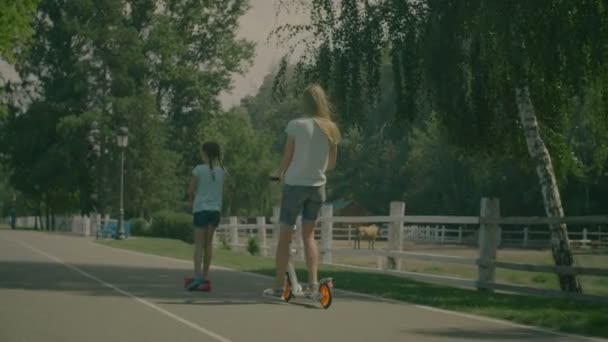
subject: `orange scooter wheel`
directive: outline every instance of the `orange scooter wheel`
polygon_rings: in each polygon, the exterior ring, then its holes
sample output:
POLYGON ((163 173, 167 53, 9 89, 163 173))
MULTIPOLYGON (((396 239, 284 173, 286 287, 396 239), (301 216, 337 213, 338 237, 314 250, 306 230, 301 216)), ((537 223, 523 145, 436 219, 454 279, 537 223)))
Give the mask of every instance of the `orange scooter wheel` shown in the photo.
POLYGON ((321 284, 319 287, 320 298, 319 300, 321 305, 324 309, 328 309, 331 306, 332 302, 332 293, 331 289, 328 284, 321 284))
POLYGON ((285 302, 287 302, 293 298, 293 293, 291 281, 289 277, 289 275, 287 272, 286 277, 286 281, 284 287, 283 294, 283 298, 285 302))

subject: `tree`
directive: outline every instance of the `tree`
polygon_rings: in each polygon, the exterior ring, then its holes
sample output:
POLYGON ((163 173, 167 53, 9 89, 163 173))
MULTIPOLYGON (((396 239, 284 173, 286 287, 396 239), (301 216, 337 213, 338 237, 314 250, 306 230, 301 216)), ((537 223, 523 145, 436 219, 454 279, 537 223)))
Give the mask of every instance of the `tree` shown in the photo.
POLYGON ((11 86, 13 97, 27 93, 33 98, 29 106, 12 106, 2 126, 0 154, 14 172, 11 183, 28 196, 44 201, 47 207, 65 205, 61 210, 91 211, 93 203, 91 195, 98 194, 97 208, 104 211, 116 202, 119 152, 114 139, 119 126, 127 125, 130 132, 130 143, 126 153, 127 213, 145 213, 166 205, 176 205, 179 194, 177 163, 188 164, 186 158, 192 156, 199 128, 206 115, 218 109, 216 94, 229 87, 230 73, 241 71, 241 61, 251 56, 252 46, 248 42, 235 39, 236 21, 246 8, 246 1, 192 1, 116 0, 65 2, 41 0, 35 20, 31 50, 19 51, 16 67, 24 83, 11 86), (87 142, 93 121, 99 125, 99 148, 94 151, 87 142))
POLYGON ((4 0, 0 0, 0 56, 9 62, 13 62, 15 50, 21 49, 24 43, 28 40, 32 33, 32 29, 31 24, 35 13, 38 0, 24 0, 20 1, 4 0))
MULTIPOLYGON (((14 63, 14 56, 15 52, 23 49, 31 36, 32 32, 32 24, 34 15, 38 1, 36 0, 13 1, 9 0, 0 0, 0 58, 10 63, 14 63)), ((0 130, 5 119, 6 111, 4 103, 0 103, 0 130)), ((0 88, 0 98, 4 98, 4 90, 0 88)))
POLYGON ((202 138, 201 142, 206 141, 216 141, 220 146, 222 151, 224 164, 228 171, 227 193, 225 199, 224 211, 226 215, 251 215, 270 214, 273 206, 277 204, 277 193, 273 191, 269 178, 273 170, 278 164, 277 154, 272 153, 270 136, 256 131, 246 118, 233 111, 228 113, 216 116, 205 125, 201 134, 202 138))
MULTIPOLYGON (((343 0, 335 7, 331 1, 318 0, 311 3, 312 24, 308 27, 285 27, 281 29, 290 33, 308 31, 317 44, 309 44, 308 56, 300 62, 312 69, 304 76, 327 83, 341 103, 350 125, 364 123, 357 113, 363 89, 360 80, 364 74, 373 75, 380 69, 379 52, 388 51, 393 68, 398 114, 406 128, 419 111, 416 101, 416 94, 421 85, 428 87, 432 103, 451 143, 478 154, 504 153, 533 164, 536 169, 547 217, 560 217, 564 215, 557 180, 566 173, 568 150, 561 137, 555 133, 551 136, 553 160, 542 136, 565 129, 564 109, 569 98, 580 94, 586 83, 586 76, 605 72, 607 26, 600 1, 563 2, 555 1, 516 3, 477 1, 434 0, 411 2, 388 0, 375 2, 343 0), (328 65, 336 65, 341 72, 331 80, 322 79, 317 71, 328 65), (560 172, 556 175, 554 168, 555 161, 560 172), (369 54, 376 58, 363 58, 369 54)), ((566 225, 550 225, 553 256, 557 265, 573 265, 573 258, 569 248, 566 225)), ((562 290, 580 292, 581 288, 575 276, 559 275, 562 290)), ((377 90, 377 77, 369 77, 365 89, 377 90)), ((367 108, 374 108, 374 96, 368 96, 367 108)))
POLYGON ((157 111, 166 119, 171 129, 171 148, 182 156, 180 170, 184 171, 190 167, 193 156, 197 155, 198 147, 195 142, 200 138, 201 125, 214 115, 221 112, 217 97, 221 91, 229 89, 232 74, 243 72, 253 58, 253 44, 245 40, 236 39, 238 20, 248 8, 248 0, 214 0, 210 1, 196 0, 164 0, 156 2, 156 10, 142 25, 142 32, 149 30, 148 38, 145 45, 147 61, 152 75, 151 86, 156 99, 157 111))
MULTIPOLYGON (((435 70, 434 86, 462 84, 456 97, 463 100, 455 105, 445 100, 446 92, 439 94, 441 109, 446 119, 468 121, 452 113, 468 113, 471 121, 480 123, 481 142, 486 143, 491 133, 496 142, 492 149, 515 149, 509 136, 523 131, 530 161, 536 169, 547 217, 563 217, 564 213, 554 165, 559 158, 552 158, 543 136, 564 130, 566 103, 570 97, 578 95, 583 91, 587 73, 602 70, 606 62, 597 44, 606 41, 607 36, 601 26, 601 10, 599 2, 589 1, 570 3, 548 1, 544 3, 495 3, 478 1, 465 4, 448 1, 430 1, 429 16, 434 21, 431 36, 456 41, 450 46, 432 40, 433 56, 437 56, 433 68, 442 65, 450 71, 457 71, 447 83, 441 70, 435 70), (517 121, 518 127, 512 128, 517 121), (458 13, 451 16, 447 13, 458 13)), ((573 265, 573 257, 569 247, 566 225, 550 225, 553 257, 557 265, 573 265)), ((575 276, 559 275, 560 285, 563 291, 582 292, 575 276)), ((567 155, 567 145, 555 135, 553 155, 567 155)))

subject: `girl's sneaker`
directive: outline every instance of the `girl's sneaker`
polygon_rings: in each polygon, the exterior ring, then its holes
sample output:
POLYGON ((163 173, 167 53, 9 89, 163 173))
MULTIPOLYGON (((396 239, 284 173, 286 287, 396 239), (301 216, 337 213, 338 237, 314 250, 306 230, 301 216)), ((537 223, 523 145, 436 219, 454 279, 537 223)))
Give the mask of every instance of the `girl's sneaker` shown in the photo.
POLYGON ((189 291, 193 291, 199 289, 199 287, 201 287, 203 283, 203 279, 200 277, 194 277, 190 283, 188 285, 186 289, 189 291))
POLYGON ((204 280, 204 281, 201 286, 201 291, 205 291, 207 292, 211 291, 211 282, 208 280, 204 280))

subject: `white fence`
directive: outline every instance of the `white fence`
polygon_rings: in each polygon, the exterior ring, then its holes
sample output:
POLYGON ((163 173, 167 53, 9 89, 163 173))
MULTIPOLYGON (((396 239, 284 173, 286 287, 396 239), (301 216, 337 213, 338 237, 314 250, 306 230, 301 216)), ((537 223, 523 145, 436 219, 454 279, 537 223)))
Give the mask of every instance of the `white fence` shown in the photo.
MULTIPOLYGON (((54 221, 55 231, 59 232, 70 233, 75 235, 87 237, 96 235, 98 229, 107 223, 111 222, 115 222, 118 220, 110 219, 108 215, 102 217, 99 215, 92 217, 78 215, 76 216, 55 216, 54 221)), ((26 217, 16 217, 16 227, 32 228, 37 227, 43 227, 42 222, 40 222, 40 218, 35 216, 30 216, 26 217)), ((8 218, 5 222, 9 222, 8 218)))
MULTIPOLYGON (((590 268, 580 267, 535 265, 518 263, 500 262, 496 260, 497 249, 501 241, 501 232, 507 232, 499 226, 519 225, 538 226, 560 223, 576 225, 585 224, 608 224, 608 216, 593 216, 558 218, 534 217, 500 217, 499 203, 498 199, 482 199, 480 216, 451 217, 447 216, 413 216, 405 215, 405 202, 391 202, 390 216, 346 217, 333 216, 332 206, 323 206, 320 221, 320 251, 322 263, 331 264, 335 255, 363 256, 376 256, 378 268, 366 270, 422 280, 430 280, 456 286, 464 286, 490 290, 499 290, 531 294, 608 302, 608 298, 597 296, 567 293, 551 290, 496 283, 496 268, 542 273, 608 276, 608 268, 590 268), (333 227, 336 223, 351 224, 388 223, 388 230, 386 236, 388 248, 379 250, 355 250, 347 248, 334 248, 335 234, 338 230, 333 227), (467 235, 475 236, 480 256, 476 258, 410 252, 404 251, 404 242, 408 240, 418 241, 423 240, 447 243, 462 243, 467 235), (399 271, 403 259, 449 263, 477 266, 478 272, 477 279, 466 279, 441 275, 399 271), (460 225, 450 232, 444 225, 460 225), (476 226, 473 228, 462 228, 468 226, 476 226)), ((277 222, 279 208, 275 208, 272 220, 273 224, 267 224, 265 217, 258 217, 255 224, 239 224, 237 217, 230 217, 228 224, 222 224, 216 237, 220 239, 225 238, 226 243, 232 247, 243 248, 247 245, 242 236, 255 236, 263 255, 274 255, 279 229, 277 222)), ((298 252, 298 259, 303 260, 303 246, 300 231, 301 225, 299 220, 292 244, 298 252)), ((527 237, 537 232, 524 229, 521 245, 525 246, 531 242, 527 237)), ((584 230, 580 233, 583 239, 570 241, 590 242, 591 232, 584 230)), ((597 243, 607 244, 603 234, 599 231, 597 243)), ((352 238, 348 229, 345 235, 352 238)))

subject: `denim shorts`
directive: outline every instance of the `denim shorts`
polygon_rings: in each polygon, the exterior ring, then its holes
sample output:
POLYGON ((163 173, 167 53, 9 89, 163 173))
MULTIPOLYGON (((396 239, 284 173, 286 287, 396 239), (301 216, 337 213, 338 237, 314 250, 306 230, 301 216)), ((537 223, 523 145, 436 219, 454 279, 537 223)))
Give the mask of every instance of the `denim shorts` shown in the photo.
POLYGON ((316 223, 319 213, 321 207, 325 201, 326 197, 325 190, 325 186, 303 186, 283 185, 280 213, 280 223, 284 225, 293 226, 296 224, 297 217, 301 214, 303 223, 316 223))
POLYGON ((193 213, 193 223, 194 227, 199 228, 207 228, 210 226, 217 228, 220 222, 220 216, 221 216, 219 211, 201 211, 193 213))

